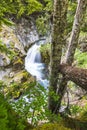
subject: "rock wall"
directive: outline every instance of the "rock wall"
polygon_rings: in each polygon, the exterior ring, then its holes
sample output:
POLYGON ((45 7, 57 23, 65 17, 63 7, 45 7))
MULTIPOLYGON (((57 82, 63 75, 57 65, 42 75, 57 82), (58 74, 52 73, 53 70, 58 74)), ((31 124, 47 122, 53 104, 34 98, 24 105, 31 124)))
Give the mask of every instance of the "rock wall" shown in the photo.
MULTIPOLYGON (((28 47, 30 47, 28 46, 39 39, 39 38, 38 34, 36 30, 35 25, 33 21, 33 19, 28 19, 28 20, 23 18, 18 22, 13 25, 14 26, 9 26, 9 27, 5 25, 2 25, 0 32, 0 80, 4 80, 9 83, 10 82, 12 82, 15 78, 15 75, 17 78, 17 73, 22 72, 20 71, 25 71, 24 64, 24 62, 26 54, 25 48, 28 47), (14 76, 14 79, 13 78, 14 76)), ((20 75, 18 79, 19 80, 21 80, 20 75)))
POLYGON ((22 44, 24 48, 29 48, 29 45, 33 43, 38 40, 39 40, 39 37, 35 26, 35 22, 33 18, 27 19, 29 20, 22 18, 20 22, 17 23, 15 31, 17 37, 22 44))

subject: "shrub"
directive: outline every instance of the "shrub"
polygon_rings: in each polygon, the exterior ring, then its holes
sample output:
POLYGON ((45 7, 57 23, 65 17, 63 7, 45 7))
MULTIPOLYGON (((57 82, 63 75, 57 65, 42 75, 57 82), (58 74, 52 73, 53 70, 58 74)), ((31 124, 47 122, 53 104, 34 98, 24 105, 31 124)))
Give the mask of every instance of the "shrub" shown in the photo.
POLYGON ((35 130, 70 130, 70 129, 65 127, 62 125, 55 123, 48 123, 44 124, 40 126, 37 126, 39 127, 32 129, 35 130))

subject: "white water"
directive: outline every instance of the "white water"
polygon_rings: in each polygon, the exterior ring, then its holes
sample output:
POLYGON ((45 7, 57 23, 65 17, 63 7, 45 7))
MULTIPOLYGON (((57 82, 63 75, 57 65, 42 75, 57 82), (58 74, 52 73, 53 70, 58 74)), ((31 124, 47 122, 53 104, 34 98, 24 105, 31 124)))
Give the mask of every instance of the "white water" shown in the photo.
POLYGON ((49 82, 48 82, 45 70, 46 69, 45 64, 41 62, 41 58, 40 49, 39 49, 42 43, 43 45, 45 41, 46 40, 42 40, 38 42, 33 45, 28 51, 27 55, 25 59, 25 68, 31 75, 36 77, 37 82, 41 84, 43 86, 47 88, 47 87, 49 84, 49 82))

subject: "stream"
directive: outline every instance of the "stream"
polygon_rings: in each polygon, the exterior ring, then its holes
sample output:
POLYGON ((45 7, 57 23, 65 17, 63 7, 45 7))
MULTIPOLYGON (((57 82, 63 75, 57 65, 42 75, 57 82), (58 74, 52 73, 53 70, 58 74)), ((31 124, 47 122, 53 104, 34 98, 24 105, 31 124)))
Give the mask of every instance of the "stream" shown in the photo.
POLYGON ((40 50, 40 46, 43 44, 45 44, 46 40, 44 39, 42 39, 40 40, 34 43, 36 44, 32 45, 32 47, 28 50, 27 55, 25 59, 25 68, 30 74, 36 78, 37 83, 38 83, 43 86, 47 89, 48 85, 49 87, 49 82, 47 78, 46 66, 44 62, 43 64, 42 61, 40 50))

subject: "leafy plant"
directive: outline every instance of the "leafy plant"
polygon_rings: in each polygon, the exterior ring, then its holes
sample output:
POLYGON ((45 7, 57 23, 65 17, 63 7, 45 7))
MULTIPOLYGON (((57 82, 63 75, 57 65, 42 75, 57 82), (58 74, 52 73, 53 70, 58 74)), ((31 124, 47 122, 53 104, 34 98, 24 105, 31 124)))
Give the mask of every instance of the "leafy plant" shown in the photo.
POLYGON ((7 86, 1 81, 0 82, 0 130, 16 130, 14 129, 19 130, 25 130, 29 129, 30 130, 32 128, 32 124, 31 126, 28 122, 27 124, 27 119, 25 119, 25 115, 23 118, 20 114, 21 113, 17 113, 17 111, 14 111, 13 108, 12 109, 10 102, 9 104, 10 100, 6 97, 6 95, 5 96, 5 98, 3 94, 5 94, 5 93, 2 92, 2 89, 7 86))
POLYGON ((45 5, 44 10, 48 12, 52 12, 53 8, 53 0, 44 0, 46 4, 46 7, 45 5))
POLYGON ((76 9, 76 5, 77 5, 75 1, 72 1, 70 0, 69 3, 67 15, 67 31, 70 32, 71 31, 74 19, 74 17, 76 9))
POLYGON ((47 105, 47 100, 46 91, 43 86, 37 85, 39 86, 35 86, 30 89, 29 90, 29 91, 26 96, 24 96, 21 98, 16 102, 12 102, 12 106, 15 110, 16 111, 23 117, 24 117, 30 121, 30 123, 35 125, 41 120, 45 119, 45 108, 47 105))
POLYGON ((39 35, 44 36, 45 34, 46 36, 49 30, 50 32, 49 28, 50 28, 49 24, 48 20, 49 22, 49 15, 45 14, 47 15, 41 16, 39 16, 36 20, 36 25, 39 35))
POLYGON ((16 55, 17 57, 17 53, 14 51, 10 49, 5 45, 7 44, 4 44, 0 39, 0 52, 4 53, 9 57, 11 61, 13 60, 16 55))
POLYGON ((77 49, 75 54, 75 58, 77 62, 78 66, 85 68, 87 68, 87 52, 83 52, 83 53, 79 50, 77 49))
POLYGON ((45 44, 40 47, 40 51, 42 56, 42 59, 44 63, 49 64, 50 60, 50 54, 51 48, 51 44, 47 43, 48 44, 45 44))
POLYGON ((82 109, 81 108, 80 106, 76 105, 71 105, 70 108, 70 110, 73 116, 77 116, 78 114, 79 113, 80 113, 82 109))

